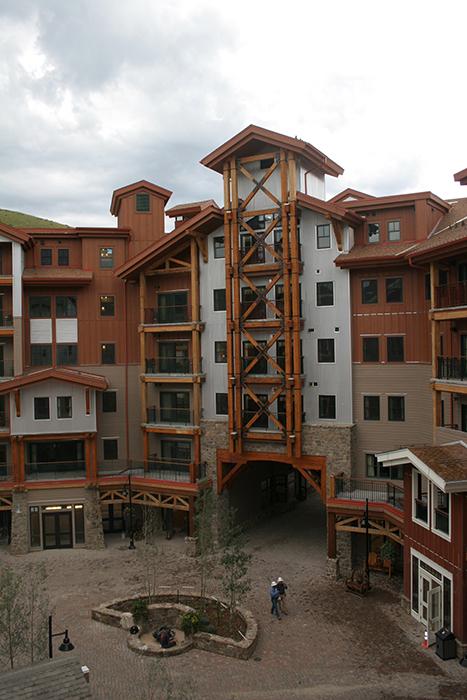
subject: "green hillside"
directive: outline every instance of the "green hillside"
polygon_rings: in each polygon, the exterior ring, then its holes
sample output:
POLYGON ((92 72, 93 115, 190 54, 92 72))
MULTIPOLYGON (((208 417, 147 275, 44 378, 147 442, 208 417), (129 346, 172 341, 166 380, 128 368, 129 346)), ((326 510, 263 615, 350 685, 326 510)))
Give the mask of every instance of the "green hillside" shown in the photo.
POLYGON ((3 223, 11 227, 26 228, 68 228, 68 226, 64 224, 23 213, 4 209, 0 209, 0 223, 3 223))

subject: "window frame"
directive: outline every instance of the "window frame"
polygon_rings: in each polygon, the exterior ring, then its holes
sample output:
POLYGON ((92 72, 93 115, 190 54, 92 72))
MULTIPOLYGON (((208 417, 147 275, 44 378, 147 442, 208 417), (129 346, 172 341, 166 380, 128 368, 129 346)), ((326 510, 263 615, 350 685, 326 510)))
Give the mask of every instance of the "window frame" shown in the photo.
POLYGON ((227 364, 227 341, 214 341, 214 362, 217 364, 227 364), (220 351, 219 345, 223 345, 225 349, 220 351), (224 359, 217 359, 221 356, 226 358, 224 359))
POLYGON ((213 236, 213 251, 214 259, 225 259, 225 236, 213 236), (222 254, 218 254, 219 250, 222 250, 222 254), (222 241, 222 246, 219 245, 219 241, 222 241))
POLYGON ((226 311, 226 288, 222 288, 218 289, 213 289, 213 310, 216 312, 226 311), (220 299, 220 308, 219 306, 219 295, 220 299), (223 292, 223 295, 218 293, 223 292))
POLYGON ((215 392, 216 415, 228 415, 228 393, 224 392, 215 392), (218 407, 222 407, 221 405, 224 400, 225 402, 225 411, 220 411, 218 407))
POLYGON ((362 342, 362 363, 380 363, 380 336, 361 336, 362 342), (367 359, 366 354, 365 345, 370 341, 376 341, 377 357, 376 359, 367 359))
POLYGON ((335 305, 334 285, 334 281, 331 280, 327 281, 316 281, 316 306, 320 308, 323 307, 327 308, 334 307, 335 305), (331 289, 332 303, 319 303, 319 288, 324 285, 331 285, 331 289))
MULTIPOLYGON (((30 295, 28 298, 28 311, 30 319, 52 319, 52 295, 30 295), (32 300, 37 300, 39 299, 46 300, 48 299, 48 315, 37 315, 36 313, 32 314, 32 303, 31 305, 32 300)), ((43 307, 46 308, 47 304, 42 302, 43 307)))
POLYGON ((52 365, 52 343, 30 343, 30 367, 44 367, 52 365), (48 357, 46 362, 39 362, 41 363, 34 362, 34 350, 38 348, 43 348, 41 349, 47 348, 48 352, 48 357))
POLYGON ((56 396, 56 404, 57 420, 69 420, 73 418, 73 401, 71 395, 66 395, 62 396, 56 396), (60 415, 61 412, 60 407, 60 400, 69 399, 69 415, 60 415))
POLYGON ((404 301, 404 276, 398 276, 396 277, 385 277, 385 296, 387 304, 402 304, 404 301), (396 290, 400 292, 400 299, 391 300, 389 297, 391 291, 389 288, 391 283, 395 282, 396 280, 400 281, 400 289, 396 290))
POLYGON ((360 283, 361 293, 361 305, 369 305, 378 304, 379 296, 379 289, 378 278, 366 278, 361 280, 361 285, 360 283), (365 283, 371 283, 374 282, 376 286, 375 285, 376 293, 376 298, 372 301, 365 301, 365 289, 364 287, 365 283))
MULTIPOLYGON (((78 311, 77 307, 78 303, 77 296, 75 295, 56 295, 55 298, 55 307, 56 319, 78 319, 78 311), (64 308, 59 311, 59 300, 67 300, 64 306, 64 308), (72 307, 74 302, 74 310, 72 309, 72 313, 75 315, 69 315, 68 310, 69 312, 70 305, 72 307), (70 300, 75 300, 70 303, 70 300)), ((63 301, 60 301, 60 304, 63 305, 63 301)))
POLYGON ((401 223, 400 219, 394 219, 396 220, 391 220, 387 222, 387 231, 388 241, 392 242, 396 242, 401 240, 401 223), (391 231, 391 224, 397 224, 395 223, 399 224, 397 229, 393 228, 391 231), (396 238, 392 237, 393 232, 398 232, 398 237, 396 238))
POLYGON ((117 364, 116 359, 116 343, 111 341, 107 342, 100 342, 100 365, 113 365, 117 364), (104 361, 104 353, 107 349, 106 345, 113 347, 113 361, 104 361))
POLYGON ((139 214, 139 213, 144 214, 151 213, 151 199, 149 193, 145 192, 137 192, 135 195, 135 212, 139 214), (147 207, 140 208, 139 204, 142 200, 143 197, 145 202, 147 202, 147 207))
POLYGON ((368 222, 367 227, 367 243, 370 244, 376 244, 381 242, 381 225, 379 222, 373 221, 372 222, 368 222), (370 227, 378 227, 377 231, 377 238, 374 239, 376 240, 371 240, 372 235, 370 232, 370 227))
POLYGON ((336 363, 336 344, 334 338, 317 338, 317 362, 320 364, 326 364, 330 365, 336 363), (324 342, 331 342, 333 351, 332 350, 333 360, 320 360, 320 345, 324 342))
POLYGON ((113 246, 99 246, 99 269, 113 269, 114 265, 114 252, 115 250, 113 246), (107 255, 103 255, 103 251, 112 251, 107 255))
POLYGON ((381 420, 381 396, 374 394, 363 394, 363 420, 370 422, 376 422, 381 420), (372 417, 371 405, 372 401, 369 400, 377 400, 377 417, 372 417))
POLYGON ((405 395, 396 394, 392 394, 387 396, 388 401, 387 404, 387 418, 389 422, 405 422, 406 418, 405 395), (402 418, 397 418, 391 417, 391 410, 390 406, 394 399, 398 399, 401 400, 402 411, 401 412, 402 418))
POLYGON ((386 335, 386 359, 387 363, 405 363, 405 348, 404 335, 397 334, 399 335, 386 335), (390 359, 390 354, 389 350, 390 344, 394 339, 401 339, 402 343, 402 359, 390 359))
POLYGON ((103 461, 115 461, 119 459, 119 437, 102 437, 102 449, 103 461), (105 457, 105 445, 110 443, 114 443, 116 447, 116 457, 105 457))
POLYGON ((51 421, 50 401, 50 397, 48 396, 45 397, 41 396, 34 396, 33 399, 33 413, 35 421, 51 421), (39 401, 47 402, 47 416, 41 418, 37 416, 38 411, 39 401))
POLYGON ((102 413, 117 413, 117 391, 113 390, 102 391, 101 405, 101 409, 102 413), (111 404, 115 407, 110 409, 105 407, 105 403, 104 398, 105 397, 109 398, 113 394, 113 404, 111 404))
POLYGON ((70 253, 70 249, 68 248, 58 248, 57 251, 57 265, 61 267, 68 267, 69 265, 70 253), (65 253, 66 262, 64 262, 62 258, 65 253))
POLYGON ((78 365, 78 343, 57 343, 56 346, 56 362, 57 366, 74 366, 78 365), (63 348, 74 348, 75 354, 74 361, 65 361, 59 360, 59 353, 63 348))
POLYGON ((316 224, 316 231, 315 240, 316 250, 328 250, 332 249, 332 245, 331 226, 328 222, 324 224, 316 224), (327 236, 320 235, 320 229, 327 229, 328 232, 327 236), (324 239, 328 239, 329 245, 320 245, 320 242, 324 239))
POLYGON ((53 264, 53 249, 48 247, 42 247, 40 250, 40 265, 43 266, 52 266, 53 264), (45 260, 45 255, 43 254, 47 254, 47 259, 48 261, 45 260))
POLYGON ((427 477, 414 467, 412 467, 412 492, 411 515, 412 521, 419 525, 427 530, 430 530, 431 498, 431 493, 430 482, 427 477), (418 494, 418 476, 425 480, 427 485, 427 518, 426 522, 416 517, 416 501, 421 499, 415 498, 418 494))
POLYGON ((336 399, 336 395, 324 395, 318 394, 318 418, 321 420, 336 420, 336 406, 337 404, 336 399), (330 416, 326 415, 323 415, 324 411, 324 403, 325 405, 324 399, 328 400, 331 399, 329 404, 332 409, 330 412, 334 414, 330 416))
POLYGON ((115 295, 101 294, 103 295, 99 295, 99 310, 101 318, 111 318, 115 317, 115 295), (111 300, 112 308, 112 313, 103 313, 103 306, 106 302, 102 300, 111 300))
POLYGON ((451 542, 452 522, 452 503, 451 494, 443 492, 437 485, 431 482, 431 531, 447 541, 451 542), (436 496, 438 492, 447 497, 448 507, 447 517, 448 521, 448 532, 446 533, 436 527, 436 511, 438 510, 436 507, 436 496))

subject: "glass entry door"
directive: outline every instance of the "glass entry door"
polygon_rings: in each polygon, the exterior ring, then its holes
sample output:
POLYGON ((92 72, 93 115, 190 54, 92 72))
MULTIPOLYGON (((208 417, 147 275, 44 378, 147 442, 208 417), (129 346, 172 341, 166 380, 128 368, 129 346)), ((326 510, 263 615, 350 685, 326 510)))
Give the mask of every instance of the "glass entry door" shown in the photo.
POLYGON ((430 632, 436 632, 442 627, 442 615, 441 596, 442 590, 439 582, 431 576, 426 571, 420 571, 420 619, 430 632))
POLYGON ((69 548, 73 546, 72 531, 72 519, 71 512, 43 512, 43 541, 44 549, 69 548))

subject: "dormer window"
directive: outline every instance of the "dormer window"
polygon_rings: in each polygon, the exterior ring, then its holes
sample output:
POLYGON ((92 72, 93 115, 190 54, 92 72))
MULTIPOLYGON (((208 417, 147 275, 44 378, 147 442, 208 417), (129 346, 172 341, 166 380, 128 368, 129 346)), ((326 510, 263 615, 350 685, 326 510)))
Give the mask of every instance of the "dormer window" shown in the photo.
POLYGON ((378 243, 380 240, 380 224, 378 223, 369 223, 368 226, 368 243, 378 243))
POLYGON ((136 212, 146 213, 150 211, 150 201, 148 193, 136 193, 136 212))

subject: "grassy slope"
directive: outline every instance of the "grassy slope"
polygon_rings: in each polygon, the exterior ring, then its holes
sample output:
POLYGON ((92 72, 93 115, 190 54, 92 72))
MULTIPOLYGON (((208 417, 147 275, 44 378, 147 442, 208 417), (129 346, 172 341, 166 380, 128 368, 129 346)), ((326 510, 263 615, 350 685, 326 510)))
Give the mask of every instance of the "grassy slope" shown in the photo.
POLYGON ((26 228, 68 228, 67 225, 15 211, 0 209, 0 223, 3 223, 11 227, 26 228))

